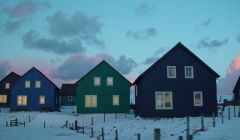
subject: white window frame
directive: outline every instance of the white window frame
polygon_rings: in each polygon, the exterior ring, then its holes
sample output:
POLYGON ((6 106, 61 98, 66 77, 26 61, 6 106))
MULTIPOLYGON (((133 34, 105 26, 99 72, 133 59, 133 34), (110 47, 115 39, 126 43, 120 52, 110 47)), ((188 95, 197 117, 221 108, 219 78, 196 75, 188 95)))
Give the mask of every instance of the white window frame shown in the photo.
POLYGON ((17 105, 20 106, 27 106, 27 96, 25 95, 18 95, 17 98, 17 105), (26 104, 23 103, 24 97, 26 97, 26 104), (21 96, 21 101, 20 102, 22 103, 19 103, 19 99, 21 96))
POLYGON ((41 88, 41 82, 42 81, 39 80, 35 81, 35 88, 41 88))
POLYGON ((176 71, 176 66, 167 66, 167 78, 176 78, 177 76, 177 71, 176 73, 177 69, 176 71), (172 68, 174 68, 175 72, 174 70, 174 74, 175 75, 171 76, 169 70, 172 68))
POLYGON ((98 105, 96 104, 98 103, 97 100, 97 95, 85 95, 85 99, 84 100, 85 104, 85 108, 97 108, 98 105), (88 105, 86 101, 87 97, 90 97, 90 106, 89 103, 88 105), (94 106, 93 104, 93 100, 94 98, 92 97, 96 97, 96 103, 94 106))
POLYGON ((113 106, 119 106, 120 104, 120 96, 118 95, 113 95, 112 98, 113 96, 112 101, 113 106), (117 99, 117 100, 116 101, 116 99, 117 99))
POLYGON ((41 105, 45 105, 46 100, 45 95, 40 95, 39 98, 39 104, 41 105), (41 100, 42 99, 44 100, 41 100))
POLYGON ((68 96, 68 101, 72 101, 72 96, 68 96))
POLYGON ((31 86, 31 82, 28 80, 26 80, 25 83, 25 88, 30 88, 31 86))
POLYGON ((107 82, 107 86, 113 86, 115 84, 113 83, 114 81, 113 77, 107 77, 106 82, 107 82))
POLYGON ((0 98, 1 98, 0 103, 7 103, 7 95, 0 95, 0 98), (2 100, 2 101, 1 101, 2 100))
POLYGON ((101 77, 94 77, 94 86, 101 86, 101 77), (96 81, 99 80, 99 83, 96 81))
POLYGON ((184 66, 185 76, 186 79, 193 79, 194 77, 194 67, 192 66, 184 66), (192 75, 191 76, 187 76, 187 69, 190 68, 191 70, 192 75))
POLYGON ((194 106, 203 106, 203 95, 202 91, 194 91, 193 98, 194 102, 194 106), (196 94, 200 94, 201 99, 200 103, 201 102, 200 104, 196 104, 195 97, 196 94))
POLYGON ((169 110, 173 109, 173 99, 172 96, 173 98, 172 93, 171 91, 156 91, 155 94, 155 109, 158 110, 169 110), (163 107, 157 107, 157 97, 156 99, 157 95, 158 94, 163 94, 162 98, 163 96, 163 107), (165 107, 165 94, 170 94, 171 102, 171 106, 169 107, 165 107))
POLYGON ((7 82, 5 84, 5 89, 10 89, 10 84, 11 83, 7 82))

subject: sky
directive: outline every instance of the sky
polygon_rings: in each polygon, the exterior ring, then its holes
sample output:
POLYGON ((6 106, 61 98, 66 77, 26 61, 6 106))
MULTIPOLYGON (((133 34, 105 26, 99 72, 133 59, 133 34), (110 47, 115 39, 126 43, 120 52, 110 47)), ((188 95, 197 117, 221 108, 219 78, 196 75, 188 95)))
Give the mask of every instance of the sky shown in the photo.
POLYGON ((187 0, 130 0, 123 0, 119 1, 113 0, 53 0, 49 1, 29 0, 0 0, 0 79, 6 76, 9 72, 13 71, 21 75, 34 66, 41 71, 55 83, 59 86, 63 83, 73 83, 104 59, 128 79, 132 82, 151 65, 179 42, 183 44, 201 59, 221 76, 217 82, 219 94, 230 94, 240 74, 240 25, 239 10, 240 0, 203 0, 199 1, 187 0))

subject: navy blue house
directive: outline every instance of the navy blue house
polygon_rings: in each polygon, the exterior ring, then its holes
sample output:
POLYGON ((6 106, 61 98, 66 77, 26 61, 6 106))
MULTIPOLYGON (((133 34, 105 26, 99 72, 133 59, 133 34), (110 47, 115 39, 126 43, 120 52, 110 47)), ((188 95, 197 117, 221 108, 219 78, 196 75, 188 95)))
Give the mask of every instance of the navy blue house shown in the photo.
POLYGON ((133 84, 135 87, 135 99, 136 109, 135 111, 136 115, 143 117, 175 117, 194 116, 198 116, 202 114, 209 116, 217 112, 216 81, 220 76, 208 66, 181 43, 179 43, 158 60, 137 78, 133 84))
POLYGON ((240 77, 239 77, 237 82, 233 90, 234 96, 234 100, 240 100, 240 77))
POLYGON ((17 74, 13 72, 12 72, 9 74, 4 78, 0 81, 0 108, 9 108, 10 106, 11 99, 10 96, 11 98, 10 90, 13 84, 19 80, 20 78, 21 77, 17 74))
POLYGON ((11 110, 21 111, 22 110, 33 110, 37 111, 48 110, 50 111, 59 110, 59 88, 42 73, 37 69, 34 67, 28 71, 15 83, 11 89, 11 110))

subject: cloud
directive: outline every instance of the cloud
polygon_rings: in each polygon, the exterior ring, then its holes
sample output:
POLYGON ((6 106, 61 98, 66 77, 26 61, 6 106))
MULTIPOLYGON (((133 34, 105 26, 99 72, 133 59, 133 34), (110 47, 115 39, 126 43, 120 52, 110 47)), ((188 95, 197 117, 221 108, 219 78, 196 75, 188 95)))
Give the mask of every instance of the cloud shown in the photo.
POLYGON ((155 7, 144 3, 135 8, 135 13, 139 16, 148 15, 152 13, 155 9, 155 7))
POLYGON ((71 55, 63 64, 56 68, 51 71, 50 73, 53 78, 57 78, 63 80, 73 80, 81 78, 84 75, 91 69, 103 60, 105 60, 115 68, 122 74, 127 74, 133 70, 137 65, 137 64, 134 60, 130 58, 126 58, 124 55, 120 56, 117 60, 113 58, 113 57, 109 55, 104 53, 99 53, 101 54, 96 54, 96 55, 92 57, 88 56, 85 54, 81 54, 71 55))
POLYGON ((4 78, 11 68, 11 66, 9 62, 7 61, 0 60, 0 79, 4 78))
POLYGON ((212 20, 212 18, 208 18, 208 19, 200 24, 200 26, 207 27, 211 24, 212 20))
POLYGON ((160 58, 156 57, 151 57, 147 58, 144 62, 145 65, 152 64, 158 60, 160 58))
POLYGON ((23 46, 24 48, 40 50, 47 52, 53 52, 57 54, 65 54, 80 53, 85 51, 86 49, 82 46, 81 41, 77 39, 73 39, 68 41, 60 41, 57 39, 52 39, 40 37, 39 36, 37 33, 31 30, 24 34, 24 35, 22 39, 23 41, 23 46))
POLYGON ((12 33, 16 31, 16 30, 20 28, 25 21, 24 19, 19 19, 15 20, 11 20, 7 21, 3 24, 3 28, 6 33, 12 33))
POLYGON ((51 34, 57 37, 77 37, 81 39, 82 40, 86 41, 86 43, 93 45, 98 45, 96 46, 104 47, 104 42, 101 40, 97 38, 97 35, 101 33, 102 28, 103 24, 99 21, 99 17, 89 17, 84 13, 80 11, 79 11, 75 13, 71 16, 68 16, 68 15, 64 13, 59 11, 60 12, 57 12, 53 15, 48 17, 47 19, 49 27, 49 30, 51 34))
POLYGON ((210 38, 208 37, 206 37, 204 38, 198 42, 197 48, 202 48, 215 49, 219 48, 227 44, 228 42, 228 38, 226 38, 222 40, 218 40, 214 39, 215 40, 210 40, 210 38))
POLYGON ((28 16, 33 14, 37 12, 42 9, 49 8, 50 6, 50 4, 46 1, 40 1, 26 0, 22 0, 14 6, 10 7, 5 7, 2 11, 11 17, 16 18, 28 16))
POLYGON ((227 73, 225 77, 219 79, 218 84, 218 94, 231 94, 236 83, 239 77, 240 73, 240 55, 239 55, 235 57, 227 69, 227 73))
POLYGON ((133 38, 137 40, 150 39, 148 38, 153 37, 157 35, 157 29, 153 28, 147 28, 146 30, 142 31, 134 31, 128 30, 126 34, 127 37, 133 38))
POLYGON ((154 54, 154 55, 158 55, 166 51, 166 48, 159 48, 154 54))

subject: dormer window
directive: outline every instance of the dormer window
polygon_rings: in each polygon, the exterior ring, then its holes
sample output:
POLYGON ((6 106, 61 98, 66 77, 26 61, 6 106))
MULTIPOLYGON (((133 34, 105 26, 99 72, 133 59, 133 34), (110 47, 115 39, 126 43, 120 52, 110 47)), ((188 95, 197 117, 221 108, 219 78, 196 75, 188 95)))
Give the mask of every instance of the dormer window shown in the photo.
POLYGON ((176 78, 176 66, 167 66, 167 78, 176 78))

